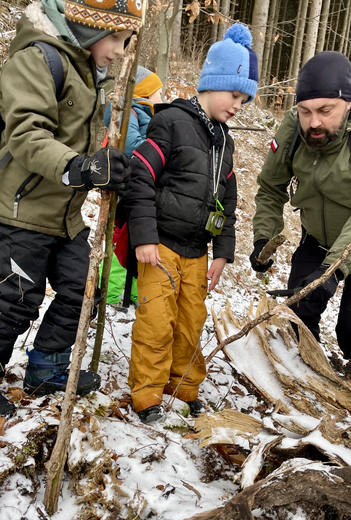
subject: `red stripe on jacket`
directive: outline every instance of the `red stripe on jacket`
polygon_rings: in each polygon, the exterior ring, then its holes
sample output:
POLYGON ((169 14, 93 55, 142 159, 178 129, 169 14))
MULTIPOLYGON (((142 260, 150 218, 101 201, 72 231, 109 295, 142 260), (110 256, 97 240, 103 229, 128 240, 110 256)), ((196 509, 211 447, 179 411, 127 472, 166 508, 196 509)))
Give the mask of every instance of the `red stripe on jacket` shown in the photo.
POLYGON ((164 167, 165 165, 165 159, 164 155, 162 151, 159 147, 152 139, 148 138, 145 140, 150 143, 156 150, 159 154, 161 158, 163 165, 164 167))
POLYGON ((146 165, 150 172, 152 176, 154 181, 156 180, 155 172, 154 171, 151 165, 140 153, 135 150, 133 151, 133 155, 135 155, 137 157, 146 165))

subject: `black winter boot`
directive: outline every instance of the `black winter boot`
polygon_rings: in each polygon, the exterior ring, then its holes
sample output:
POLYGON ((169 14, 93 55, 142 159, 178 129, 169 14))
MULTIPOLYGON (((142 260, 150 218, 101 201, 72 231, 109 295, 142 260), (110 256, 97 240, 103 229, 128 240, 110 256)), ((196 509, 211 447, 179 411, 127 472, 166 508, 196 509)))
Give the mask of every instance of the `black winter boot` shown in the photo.
POLYGON ((2 395, 1 390, 0 392, 0 416, 2 417, 9 418, 15 413, 16 409, 15 405, 9 401, 2 395))
POLYGON ((190 408, 190 415, 194 416, 192 417, 197 417, 200 413, 204 413, 206 411, 204 407, 199 400, 195 400, 193 401, 187 402, 190 408))
MULTIPOLYGON (((50 394, 59 391, 65 391, 69 372, 68 367, 70 360, 71 349, 69 348, 62 353, 48 354, 34 349, 27 353, 29 361, 26 369, 24 381, 24 389, 28 394, 32 394, 40 396, 50 394)), ((84 395, 98 389, 100 385, 101 379, 99 375, 93 372, 86 370, 81 370, 79 377, 77 389, 77 395, 84 395)))
POLYGON ((146 424, 149 423, 154 422, 161 419, 163 416, 162 411, 160 405, 155 405, 139 412, 137 412, 137 414, 142 423, 146 424))

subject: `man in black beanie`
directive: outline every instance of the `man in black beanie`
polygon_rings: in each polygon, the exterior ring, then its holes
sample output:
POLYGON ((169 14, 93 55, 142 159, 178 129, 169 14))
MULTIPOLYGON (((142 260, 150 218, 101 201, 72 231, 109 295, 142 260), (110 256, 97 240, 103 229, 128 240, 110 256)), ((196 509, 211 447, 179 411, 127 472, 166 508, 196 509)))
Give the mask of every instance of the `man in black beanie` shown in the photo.
MULTIPOLYGON (((258 179, 259 189, 255 199, 257 207, 253 222, 254 230, 254 249, 250 257, 251 265, 255 271, 264 272, 272 265, 273 261, 263 266, 257 259, 267 241, 282 231, 284 226, 283 215, 284 204, 289 200, 288 187, 293 177, 297 180, 295 190, 290 187, 290 203, 299 209, 302 226, 302 236, 300 244, 292 258, 292 266, 288 284, 289 289, 301 288, 319 278, 341 254, 343 250, 351 241, 351 123, 349 116, 351 105, 351 63, 342 53, 325 51, 318 54, 308 61, 299 73, 296 93, 297 105, 288 112, 271 144, 271 149, 258 179)), ((326 283, 316 289, 292 308, 319 341, 319 322, 329 300, 335 293, 339 282, 345 279, 336 332, 339 345, 346 359, 351 359, 351 258, 349 257, 326 283)))

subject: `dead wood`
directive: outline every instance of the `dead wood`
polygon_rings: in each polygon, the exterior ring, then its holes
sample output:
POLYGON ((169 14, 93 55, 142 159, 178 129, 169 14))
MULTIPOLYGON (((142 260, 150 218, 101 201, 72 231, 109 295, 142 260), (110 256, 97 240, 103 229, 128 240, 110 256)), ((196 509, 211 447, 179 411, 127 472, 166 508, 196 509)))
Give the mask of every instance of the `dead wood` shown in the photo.
MULTIPOLYGON (((277 248, 281 246, 286 240, 286 237, 282 234, 278 234, 267 242, 268 243, 264 246, 257 259, 257 261, 263 265, 267 265, 269 260, 276 252, 277 248)), ((267 275, 263 272, 256 272, 256 277, 261 280, 267 275)))
MULTIPOLYGON (((44 499, 44 504, 49 514, 54 514, 57 510, 58 499, 60 494, 64 470, 71 433, 73 412, 80 369, 86 349, 86 342, 94 304, 94 297, 98 282, 99 266, 104 255, 102 245, 110 208, 111 192, 105 190, 102 195, 102 199, 93 246, 90 255, 90 262, 82 307, 72 359, 62 411, 57 439, 50 460, 46 463, 47 473, 47 482, 44 499)), ((128 72, 122 75, 126 82, 134 57, 134 50, 133 45, 125 59, 124 65, 128 72)), ((122 97, 125 90, 125 83, 121 88, 120 96, 122 97)))
MULTIPOLYGON (((296 303, 306 296, 315 289, 326 282, 347 258, 351 253, 351 243, 344 250, 340 257, 331 265, 321 277, 303 288, 297 293, 285 301, 285 306, 290 306, 296 303)), ((248 332, 261 323, 271 318, 275 313, 279 305, 248 323, 236 334, 227 338, 218 345, 209 355, 205 360, 206 364, 209 363, 214 356, 227 345, 235 341, 248 334, 248 332)))
POLYGON ((324 518, 324 516, 317 516, 323 511, 332 510, 334 514, 333 518, 350 518, 351 510, 351 468, 324 467, 320 464, 312 466, 310 462, 303 459, 305 463, 291 461, 290 467, 275 472, 265 479, 245 489, 226 503, 223 507, 195 515, 184 520, 254 520, 251 511, 258 508, 262 510, 268 509, 272 512, 278 512, 278 518, 287 520, 289 512, 295 512, 299 506, 307 514, 310 519, 324 518))
MULTIPOLYGON (((110 96, 111 104, 111 112, 109 136, 109 146, 113 146, 123 151, 124 150, 127 136, 130 113, 132 104, 138 61, 138 57, 140 52, 142 37, 142 27, 139 31, 138 39, 134 36, 128 47, 128 53, 123 63, 121 72, 116 79, 114 93, 110 96), (123 116, 121 122, 121 114, 123 110, 123 116)), ((97 327, 91 364, 90 369, 96 373, 98 368, 105 325, 106 305, 110 272, 112 263, 113 249, 113 238, 118 194, 114 191, 111 195, 109 216, 106 227, 105 240, 105 255, 100 283, 102 299, 98 307, 97 327)), ((102 202, 104 199, 104 192, 102 192, 102 202)))

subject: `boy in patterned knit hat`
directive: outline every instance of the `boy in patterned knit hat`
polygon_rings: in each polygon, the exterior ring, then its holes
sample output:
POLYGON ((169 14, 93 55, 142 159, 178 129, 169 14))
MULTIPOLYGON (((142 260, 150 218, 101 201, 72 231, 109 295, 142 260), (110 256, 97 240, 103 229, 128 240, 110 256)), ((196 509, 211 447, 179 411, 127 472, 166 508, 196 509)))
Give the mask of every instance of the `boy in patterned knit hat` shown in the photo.
POLYGON ((129 235, 138 260, 138 290, 139 304, 133 329, 131 359, 129 379, 134 408, 142 422, 149 423, 162 418, 161 404, 163 393, 171 394, 189 404, 191 414, 195 416, 204 409, 198 399, 199 386, 207 374, 200 343, 201 332, 207 316, 205 301, 208 279, 210 292, 216 286, 226 263, 234 261, 235 231, 236 183, 232 168, 234 147, 226 122, 238 112, 243 104, 255 98, 258 78, 256 54, 250 49, 252 40, 249 30, 241 24, 235 24, 226 32, 225 40, 215 43, 209 50, 198 85, 198 95, 189 100, 178 99, 169 104, 155 105, 155 114, 148 127, 146 142, 136 149, 131 160, 132 175, 127 194, 126 206, 129 213, 129 235), (172 275, 177 289, 173 289, 167 276, 157 266, 157 262, 162 262, 172 275), (213 261, 208 269, 207 248, 211 239, 213 243, 213 261))
MULTIPOLYGON (((70 0, 65 3, 61 0, 44 0, 29 5, 17 25, 17 34, 11 44, 10 58, 3 68, 0 83, 0 112, 6 126, 1 135, 0 165, 0 381, 5 391, 5 365, 9 362, 17 336, 23 334, 39 314, 38 310, 44 298, 47 278, 56 294, 45 314, 34 341, 24 379, 24 387, 27 392, 39 395, 65 390, 71 349, 75 341, 89 263, 88 229, 82 220, 81 208, 88 191, 93 188, 123 191, 130 175, 127 155, 114 148, 98 149, 97 137, 105 108, 105 98, 113 89, 113 83, 106 78, 108 64, 117 57, 123 56, 125 47, 133 33, 138 31, 141 21, 141 0, 70 0), (46 61, 43 49, 31 44, 36 41, 47 43, 61 65, 63 85, 57 93, 57 79, 46 61)), ((101 377, 89 371, 81 371, 78 383, 77 394, 85 394, 99 387, 101 377)), ((0 392, 0 415, 8 416, 14 413, 15 407, 0 392)))

